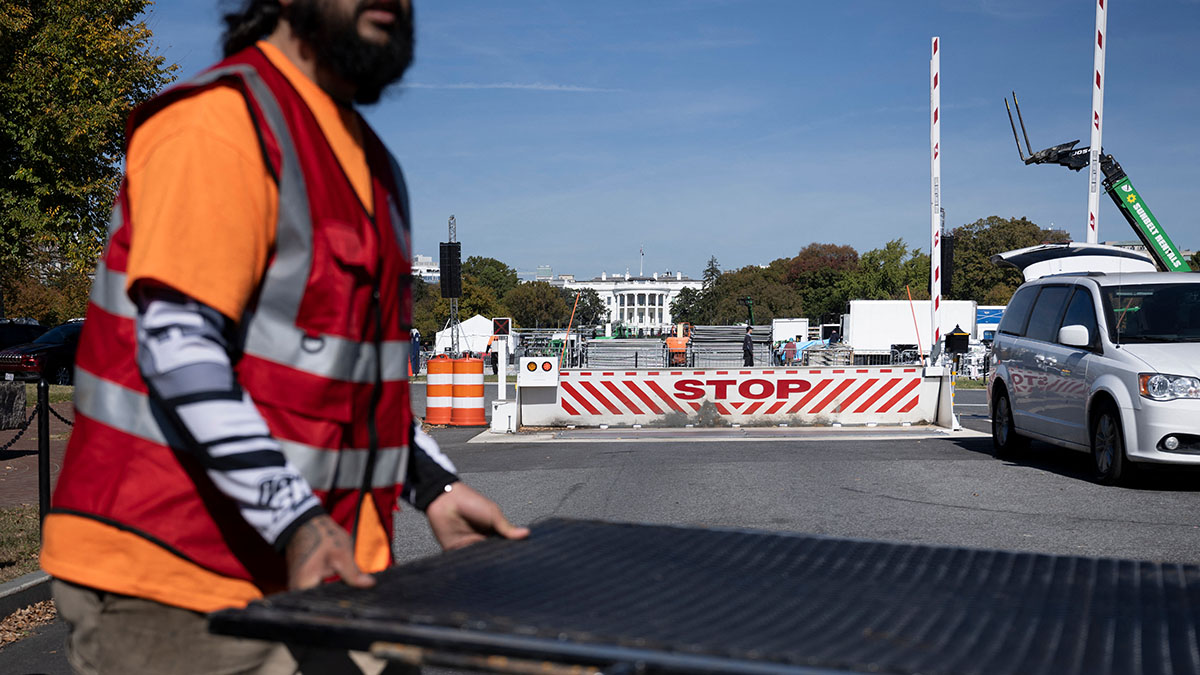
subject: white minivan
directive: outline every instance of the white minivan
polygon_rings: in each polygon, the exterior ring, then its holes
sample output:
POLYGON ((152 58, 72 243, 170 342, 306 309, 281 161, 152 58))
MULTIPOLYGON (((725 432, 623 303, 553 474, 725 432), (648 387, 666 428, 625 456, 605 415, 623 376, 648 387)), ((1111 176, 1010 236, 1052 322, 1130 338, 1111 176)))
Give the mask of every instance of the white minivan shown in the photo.
POLYGON ((996 331, 988 387, 994 449, 999 457, 1026 447, 1030 438, 1092 453, 1096 480, 1107 485, 1122 482, 1137 462, 1200 465, 1200 274, 1155 272, 1091 273, 1049 275, 1023 284, 1014 294, 996 331))

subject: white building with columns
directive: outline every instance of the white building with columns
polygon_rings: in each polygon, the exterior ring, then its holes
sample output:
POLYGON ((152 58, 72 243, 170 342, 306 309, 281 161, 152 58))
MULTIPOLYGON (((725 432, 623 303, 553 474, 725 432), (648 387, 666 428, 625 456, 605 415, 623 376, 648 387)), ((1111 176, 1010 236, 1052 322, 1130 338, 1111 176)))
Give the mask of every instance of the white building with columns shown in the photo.
POLYGON ((631 276, 628 272, 622 275, 609 275, 603 272, 601 277, 581 281, 573 280, 565 281, 564 287, 570 289, 592 289, 597 292, 608 311, 608 322, 623 324, 650 332, 668 332, 674 321, 670 311, 670 305, 684 288, 691 288, 698 291, 702 288, 702 282, 685 276, 681 273, 654 274, 650 276, 631 276))

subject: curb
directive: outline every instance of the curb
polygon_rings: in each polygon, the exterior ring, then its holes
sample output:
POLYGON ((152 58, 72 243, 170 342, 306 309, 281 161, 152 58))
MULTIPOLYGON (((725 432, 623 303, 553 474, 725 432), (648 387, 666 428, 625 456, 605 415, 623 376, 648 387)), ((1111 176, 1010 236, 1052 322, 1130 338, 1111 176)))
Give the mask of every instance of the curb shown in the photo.
POLYGON ((0 618, 5 617, 14 612, 35 603, 51 599, 50 577, 44 572, 38 571, 20 577, 0 585, 0 618))

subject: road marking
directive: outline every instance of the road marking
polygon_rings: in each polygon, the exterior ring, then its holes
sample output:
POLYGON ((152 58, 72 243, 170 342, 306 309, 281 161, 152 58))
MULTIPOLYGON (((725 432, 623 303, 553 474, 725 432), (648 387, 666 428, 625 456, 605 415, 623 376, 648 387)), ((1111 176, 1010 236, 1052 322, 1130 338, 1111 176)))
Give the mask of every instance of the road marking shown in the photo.
POLYGON ((632 443, 705 442, 774 442, 778 441, 797 442, 822 442, 920 440, 944 438, 987 438, 989 434, 968 429, 953 431, 942 427, 924 426, 901 429, 849 428, 746 427, 714 429, 665 429, 661 428, 589 429, 559 430, 512 434, 484 431, 467 442, 495 444, 536 443, 602 443, 609 442, 632 443))

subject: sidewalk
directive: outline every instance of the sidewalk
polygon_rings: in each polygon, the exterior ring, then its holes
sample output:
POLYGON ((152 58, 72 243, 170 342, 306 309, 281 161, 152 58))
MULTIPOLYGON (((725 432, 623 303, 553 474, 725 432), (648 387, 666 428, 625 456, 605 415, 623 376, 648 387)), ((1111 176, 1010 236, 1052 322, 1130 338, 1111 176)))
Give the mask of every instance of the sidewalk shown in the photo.
MULTIPOLYGON (((39 504, 38 483, 38 439, 37 435, 38 421, 36 417, 19 441, 6 451, 0 451, 0 509, 26 504, 39 504)), ((51 414, 49 430, 50 450, 51 485, 57 480, 71 427, 51 414)), ((64 402, 51 405, 57 413, 68 420, 72 420, 74 415, 72 403, 64 402)), ((16 436, 17 430, 1 430, 0 435, 0 446, 16 436)), ((27 416, 33 411, 30 407, 25 410, 27 416)))

